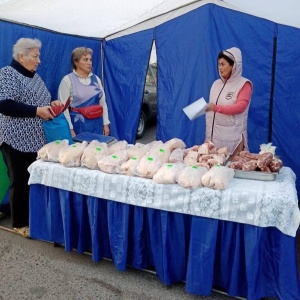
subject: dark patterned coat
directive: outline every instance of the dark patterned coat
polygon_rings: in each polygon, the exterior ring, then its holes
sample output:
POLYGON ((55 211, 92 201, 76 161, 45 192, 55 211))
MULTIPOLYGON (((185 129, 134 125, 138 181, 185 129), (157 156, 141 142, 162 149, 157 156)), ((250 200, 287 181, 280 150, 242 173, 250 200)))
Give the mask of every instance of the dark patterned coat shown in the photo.
POLYGON ((4 106, 4 102, 10 109, 9 113, 4 113, 2 108, 2 115, 0 112, 0 145, 4 142, 17 150, 24 152, 37 152, 46 142, 41 118, 36 117, 36 108, 42 106, 50 105, 51 96, 42 79, 37 73, 32 73, 27 70, 17 62, 13 60, 12 65, 2 68, 0 71, 0 108, 4 106))

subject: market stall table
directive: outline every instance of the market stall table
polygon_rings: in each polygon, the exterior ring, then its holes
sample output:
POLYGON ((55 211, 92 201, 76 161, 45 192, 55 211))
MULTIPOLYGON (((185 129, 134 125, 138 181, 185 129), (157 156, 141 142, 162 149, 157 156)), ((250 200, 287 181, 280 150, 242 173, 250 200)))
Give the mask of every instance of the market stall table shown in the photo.
POLYGON ((254 180, 233 179, 226 190, 220 191, 204 188, 192 190, 184 188, 176 184, 157 184, 149 179, 113 174, 107 174, 100 171, 83 168, 67 168, 58 163, 44 162, 39 160, 30 165, 30 234, 31 238, 63 244, 68 252, 75 248, 80 253, 91 250, 93 261, 99 261, 104 257, 111 258, 115 266, 120 270, 126 270, 127 264, 138 269, 153 268, 162 282, 168 285, 185 280, 187 292, 199 295, 209 295, 213 287, 221 288, 232 296, 243 296, 249 299, 259 299, 263 297, 276 297, 280 299, 300 299, 300 291, 296 255, 296 245, 295 236, 299 225, 300 215, 295 187, 295 176, 291 169, 286 167, 282 168, 276 180, 267 182, 254 180))

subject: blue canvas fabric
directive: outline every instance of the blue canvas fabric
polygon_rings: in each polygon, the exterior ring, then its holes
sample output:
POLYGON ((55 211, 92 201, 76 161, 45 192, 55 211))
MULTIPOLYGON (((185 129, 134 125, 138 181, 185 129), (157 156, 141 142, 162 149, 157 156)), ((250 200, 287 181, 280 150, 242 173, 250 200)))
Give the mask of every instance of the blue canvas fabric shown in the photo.
POLYGON ((58 99, 58 87, 61 80, 64 76, 72 71, 71 60, 71 53, 74 48, 83 46, 91 48, 93 51, 93 72, 102 79, 101 64, 102 59, 100 50, 101 44, 101 40, 62 34, 40 29, 33 27, 11 23, 0 20, 0 34, 6 38, 0 40, 1 57, 0 58, 0 67, 2 67, 10 64, 12 57, 12 48, 18 39, 24 37, 41 39, 42 44, 40 60, 41 58, 41 63, 36 71, 42 78, 51 94, 53 100, 58 99))
POLYGON ((235 46, 241 48, 243 60, 243 76, 250 79, 253 83, 254 88, 249 113, 248 126, 250 151, 258 152, 260 144, 266 142, 268 137, 268 113, 270 97, 274 24, 264 20, 257 22, 257 18, 218 7, 213 5, 207 5, 162 25, 156 30, 156 39, 158 62, 158 102, 159 120, 157 132, 157 138, 165 141, 173 137, 178 137, 184 140, 188 146, 204 143, 205 134, 205 115, 191 122, 183 113, 181 109, 203 96, 208 102, 210 88, 213 82, 218 79, 217 56, 220 50, 235 46), (257 70, 257 64, 261 67, 263 71, 257 70), (258 29, 253 31, 253 22, 258 29))
POLYGON ((143 96, 146 74, 150 57, 153 38, 153 30, 147 30, 139 33, 126 36, 116 39, 104 42, 104 69, 105 73, 104 80, 104 87, 106 94, 106 99, 110 110, 111 132, 118 140, 126 140, 130 143, 134 143, 143 96))
POLYGON ((79 254, 88 251, 92 253, 92 259, 97 262, 103 258, 111 258, 115 267, 122 272, 129 266, 139 269, 154 269, 161 282, 166 285, 171 285, 177 282, 185 281, 187 291, 193 294, 205 296, 210 295, 213 287, 220 288, 231 296, 240 296, 252 300, 260 299, 264 297, 274 297, 278 299, 291 300, 300 298, 300 291, 295 238, 284 234, 274 227, 260 227, 244 224, 141 207, 104 199, 92 197, 38 184, 32 184, 30 191, 30 238, 63 244, 67 252, 76 249, 79 254))
POLYGON ((286 26, 278 25, 277 45, 276 64, 274 95, 272 122, 272 142, 276 147, 277 145, 276 152, 283 161, 285 165, 290 167, 296 174, 296 184, 298 195, 298 200, 300 197, 300 140, 298 130, 300 123, 299 110, 300 112, 300 86, 299 82, 300 74, 300 68, 298 62, 298 53, 300 53, 300 30, 298 29, 286 26))
POLYGON ((42 63, 38 70, 52 95, 53 99, 57 98, 58 85, 63 76, 70 72, 70 53, 75 47, 86 46, 93 49, 93 72, 102 78, 101 69, 102 58, 104 63, 104 86, 111 124, 111 134, 119 140, 126 139, 130 144, 134 142, 143 95, 146 74, 153 39, 156 43, 158 70, 158 96, 157 139, 165 141, 174 137, 180 138, 189 146, 204 142, 205 115, 191 122, 183 113, 182 108, 201 97, 208 99, 211 84, 218 78, 217 65, 217 56, 220 50, 235 46, 241 49, 243 57, 243 76, 250 79, 253 83, 254 88, 248 116, 248 144, 251 152, 259 152, 259 144, 271 142, 277 147, 276 151, 285 165, 293 169, 297 177, 296 185, 299 196, 300 190, 299 140, 297 130, 300 120, 299 108, 300 86, 297 82, 300 71, 296 64, 300 46, 300 29, 282 25, 260 18, 221 7, 211 4, 207 4, 193 11, 162 24, 157 27, 114 39, 105 41, 62 34, 0 21, 0 33, 7 37, 0 41, 1 52, 0 67, 10 64, 12 46, 18 38, 26 36, 40 38, 43 43, 41 54, 42 63), (104 51, 104 58, 101 52, 101 43, 104 51))

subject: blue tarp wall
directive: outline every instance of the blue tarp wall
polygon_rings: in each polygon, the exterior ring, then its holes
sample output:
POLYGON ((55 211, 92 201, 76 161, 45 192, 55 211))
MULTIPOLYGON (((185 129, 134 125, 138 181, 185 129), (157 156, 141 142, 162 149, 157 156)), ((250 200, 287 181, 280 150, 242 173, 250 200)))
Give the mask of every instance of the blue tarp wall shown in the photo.
POLYGON ((113 108, 114 117, 112 126, 118 137, 132 142, 136 131, 139 112, 137 108, 141 100, 143 91, 143 83, 141 79, 145 77, 152 41, 155 40, 158 66, 158 100, 157 139, 165 141, 174 137, 183 139, 188 147, 203 143, 205 132, 205 118, 201 117, 191 122, 182 111, 185 106, 203 96, 207 101, 212 83, 218 78, 217 57, 220 50, 235 46, 241 49, 243 56, 243 76, 248 78, 253 82, 254 88, 248 119, 249 147, 251 152, 259 152, 261 144, 270 142, 277 147, 276 152, 287 166, 291 167, 297 176, 298 195, 300 191, 300 142, 297 131, 300 121, 300 87, 299 83, 300 69, 297 63, 297 56, 300 52, 300 30, 287 26, 280 25, 266 20, 209 4, 161 25, 156 28, 105 42, 104 47, 104 59, 105 86, 109 88, 108 101, 113 108))
MULTIPOLYGON (((297 62, 300 51, 300 30, 292 27, 280 25, 266 20, 220 7, 213 4, 208 4, 154 28, 111 40, 103 41, 104 61, 104 82, 111 123, 111 135, 134 144, 143 93, 147 68, 153 41, 155 40, 158 66, 158 100, 157 139, 165 141, 174 137, 183 139, 188 147, 204 142, 205 126, 205 117, 201 117, 191 122, 182 112, 182 108, 203 96, 207 101, 212 83, 218 78, 217 63, 217 56, 220 50, 235 46, 241 49, 243 56, 243 75, 253 82, 254 89, 250 106, 248 122, 249 144, 250 152, 259 152, 259 144, 271 142, 277 147, 276 154, 280 156, 286 166, 291 167, 297 176, 298 195, 300 191, 300 140, 297 132, 300 121, 299 111, 300 89, 300 69, 297 62)), ((70 71, 70 54, 74 47, 87 46, 94 50, 93 63, 94 72, 101 77, 100 40, 64 35, 0 21, 1 38, 0 45, 1 52, 0 67, 10 63, 12 46, 18 38, 26 36, 39 38, 43 41, 42 56, 42 63, 38 71, 46 83, 54 98, 56 98, 58 85, 63 76, 70 71)))
POLYGON ((93 70, 101 78, 101 41, 99 40, 62 34, 44 30, 37 28, 21 25, 3 21, 0 20, 0 54, 0 69, 4 66, 9 65, 12 59, 12 50, 13 46, 19 38, 26 37, 39 39, 42 43, 41 54, 41 63, 37 71, 45 82, 52 96, 52 99, 57 99, 58 87, 61 80, 64 76, 72 71, 70 58, 72 50, 77 47, 84 46, 93 49, 93 70))

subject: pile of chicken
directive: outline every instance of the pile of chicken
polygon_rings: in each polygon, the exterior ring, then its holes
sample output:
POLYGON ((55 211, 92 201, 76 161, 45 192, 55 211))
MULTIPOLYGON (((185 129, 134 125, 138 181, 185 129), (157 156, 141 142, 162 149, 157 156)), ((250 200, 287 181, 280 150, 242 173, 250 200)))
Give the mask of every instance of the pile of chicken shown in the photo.
POLYGON ((208 142, 188 148, 183 141, 177 138, 174 138, 164 143, 161 141, 155 141, 148 144, 137 143, 134 145, 130 145, 125 141, 121 141, 109 146, 96 140, 89 143, 85 142, 73 144, 69 145, 67 140, 58 141, 52 142, 47 144, 38 151, 38 158, 47 161, 58 162, 67 167, 84 167, 112 174, 121 174, 129 176, 136 176, 151 179, 157 183, 161 183, 165 184, 176 183, 184 187, 191 188, 195 188, 204 186, 215 189, 225 189, 234 175, 234 170, 224 166, 227 158, 229 154, 226 147, 217 149, 213 143, 208 142))
POLYGON ((248 151, 241 151, 239 154, 234 157, 229 165, 229 168, 241 170, 246 171, 259 171, 271 173, 272 172, 279 172, 279 171, 283 166, 283 165, 282 161, 278 158, 271 152, 265 152, 257 154, 251 153, 248 151))

